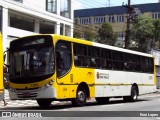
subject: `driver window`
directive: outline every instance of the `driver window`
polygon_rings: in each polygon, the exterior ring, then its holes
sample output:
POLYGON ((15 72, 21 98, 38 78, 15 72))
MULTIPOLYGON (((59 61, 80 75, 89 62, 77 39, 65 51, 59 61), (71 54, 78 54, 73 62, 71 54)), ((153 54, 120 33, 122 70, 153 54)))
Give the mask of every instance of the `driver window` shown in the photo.
POLYGON ((57 65, 56 63, 57 67, 57 76, 60 77, 64 75, 70 70, 72 61, 71 56, 71 44, 70 42, 62 41, 58 41, 56 47, 56 59, 57 65))

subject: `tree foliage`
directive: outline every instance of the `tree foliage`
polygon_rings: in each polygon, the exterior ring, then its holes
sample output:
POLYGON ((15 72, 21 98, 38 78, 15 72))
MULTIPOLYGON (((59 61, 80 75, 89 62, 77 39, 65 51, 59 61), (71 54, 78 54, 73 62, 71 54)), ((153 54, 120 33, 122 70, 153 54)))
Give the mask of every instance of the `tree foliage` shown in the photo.
POLYGON ((73 37, 76 38, 81 38, 81 34, 82 34, 80 29, 77 29, 79 28, 75 26, 75 28, 73 32, 73 37))
POLYGON ((96 34, 94 30, 93 31, 93 26, 92 25, 88 26, 77 26, 79 25, 75 26, 73 37, 75 38, 79 38, 82 39, 82 35, 85 37, 83 38, 89 41, 94 41, 96 38, 96 34))
POLYGON ((152 48, 154 48, 156 43, 159 39, 159 30, 160 32, 159 25, 160 25, 158 20, 156 21, 149 17, 143 16, 139 16, 137 22, 135 23, 134 24, 131 29, 131 35, 130 48, 135 50, 148 53, 151 49, 152 48), (132 44, 134 41, 134 45, 132 44))
POLYGON ((112 27, 110 23, 103 23, 101 27, 98 32, 98 40, 96 40, 100 43, 111 45, 114 45, 116 41, 116 36, 113 31, 112 27))
POLYGON ((160 19, 158 19, 154 21, 155 30, 154 33, 154 39, 155 43, 154 48, 159 49, 160 49, 160 19))
POLYGON ((96 39, 96 35, 94 29, 93 31, 93 26, 91 25, 92 26, 88 26, 84 28, 84 37, 86 40, 93 41, 96 39))

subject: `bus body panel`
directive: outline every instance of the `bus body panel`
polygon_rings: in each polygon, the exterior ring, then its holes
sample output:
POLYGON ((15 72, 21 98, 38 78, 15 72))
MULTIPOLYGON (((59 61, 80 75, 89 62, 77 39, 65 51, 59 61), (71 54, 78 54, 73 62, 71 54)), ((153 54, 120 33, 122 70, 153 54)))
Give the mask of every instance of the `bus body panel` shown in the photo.
POLYGON ((151 92, 152 90, 152 92, 156 91, 155 85, 154 82, 154 75, 152 74, 139 73, 133 72, 124 72, 120 71, 106 70, 95 70, 95 86, 95 97, 103 97, 108 96, 106 97, 121 96, 129 96, 130 94, 131 88, 134 83, 138 85, 139 91, 139 95, 145 94, 151 92))
MULTIPOLYGON (((79 84, 83 83, 84 81, 87 85, 88 84, 89 89, 90 93, 90 97, 94 97, 95 95, 94 87, 92 85, 94 82, 94 71, 93 69, 83 68, 78 68, 74 66, 74 62, 72 62, 72 66, 70 71, 65 75, 64 76, 59 78, 57 76, 56 84, 57 82, 57 90, 58 88, 57 95, 57 99, 58 99, 75 98, 76 96, 76 92, 79 84)), ((79 43, 84 43, 83 41, 77 41, 79 40, 75 41, 75 39, 73 38, 69 38, 64 36, 60 36, 60 37, 55 36, 54 39, 55 43, 56 43, 60 40, 62 40, 70 42, 74 42, 74 41, 79 43)), ((90 45, 92 45, 92 43, 88 41, 86 41, 85 40, 85 44, 90 45)), ((73 46, 72 49, 72 61, 74 61, 73 52, 73 46)))

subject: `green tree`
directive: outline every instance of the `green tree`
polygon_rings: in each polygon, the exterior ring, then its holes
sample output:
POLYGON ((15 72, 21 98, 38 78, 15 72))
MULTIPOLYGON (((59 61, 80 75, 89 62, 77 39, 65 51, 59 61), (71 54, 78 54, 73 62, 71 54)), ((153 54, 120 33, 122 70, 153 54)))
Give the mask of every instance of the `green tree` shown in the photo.
POLYGON ((81 38, 81 34, 82 34, 81 30, 79 29, 75 26, 74 32, 73 33, 73 37, 76 38, 81 38))
POLYGON ((131 29, 131 41, 133 42, 130 42, 130 46, 132 46, 131 49, 132 49, 143 52, 149 52, 155 43, 154 35, 155 27, 153 23, 154 23, 154 20, 148 17, 143 16, 139 16, 137 22, 135 23, 134 24, 131 29), (134 42, 136 46, 133 47, 132 43, 134 42))
POLYGON ((92 28, 94 27, 90 25, 90 26, 85 27, 84 30, 84 37, 86 40, 93 41, 96 39, 96 35, 94 29, 92 28))
POLYGON ((156 19, 154 22, 155 31, 154 32, 154 41, 156 42, 154 46, 156 49, 160 49, 160 19, 156 19))
POLYGON ((110 45, 114 46, 116 41, 116 34, 114 34, 112 27, 110 23, 103 23, 101 27, 98 32, 98 38, 97 42, 110 45))

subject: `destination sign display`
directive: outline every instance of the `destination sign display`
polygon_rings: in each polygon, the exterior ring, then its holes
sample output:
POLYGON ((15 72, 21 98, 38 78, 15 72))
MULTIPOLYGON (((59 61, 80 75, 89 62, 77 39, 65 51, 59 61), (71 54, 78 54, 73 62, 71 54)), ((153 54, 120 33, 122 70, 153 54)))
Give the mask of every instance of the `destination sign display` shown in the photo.
POLYGON ((43 38, 39 38, 41 39, 37 39, 33 41, 25 43, 23 46, 35 45, 40 44, 44 44, 45 43, 45 39, 43 38))
POLYGON ((15 50, 18 49, 16 50, 20 49, 24 49, 30 47, 35 47, 33 48, 38 47, 53 46, 53 43, 52 36, 46 35, 47 36, 40 35, 38 36, 30 36, 22 38, 20 38, 16 40, 11 42, 10 47, 10 48, 15 50))

